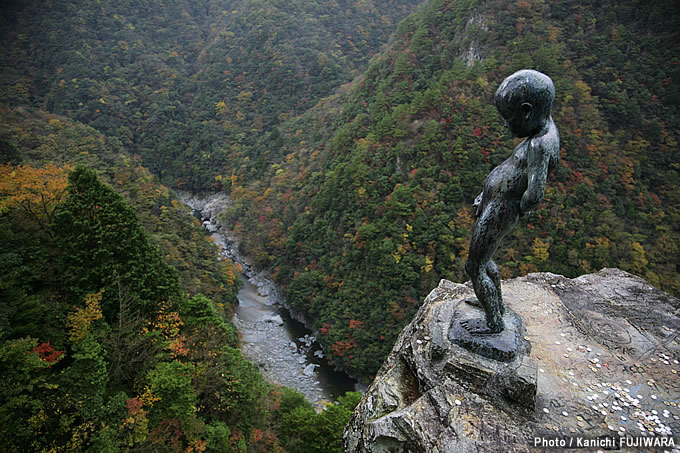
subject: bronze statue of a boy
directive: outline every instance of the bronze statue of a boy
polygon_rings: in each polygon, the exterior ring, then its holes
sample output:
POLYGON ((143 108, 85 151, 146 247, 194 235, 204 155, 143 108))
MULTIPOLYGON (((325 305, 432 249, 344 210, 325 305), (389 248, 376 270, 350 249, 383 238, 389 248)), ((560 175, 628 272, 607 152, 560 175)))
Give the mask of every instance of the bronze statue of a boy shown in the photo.
POLYGON ((492 170, 487 177, 483 191, 475 200, 473 205, 477 219, 473 230, 468 259, 465 266, 467 274, 471 278, 475 293, 485 312, 487 319, 470 319, 461 324, 468 332, 478 334, 498 333, 504 330, 503 316, 505 309, 501 293, 500 271, 492 258, 502 240, 512 229, 519 219, 537 207, 544 197, 547 177, 559 160, 559 134, 551 116, 551 110, 555 95, 554 84, 548 76, 533 70, 521 70, 506 78, 501 84, 495 94, 494 102, 510 131, 517 137, 526 137, 514 150, 509 158, 492 170))

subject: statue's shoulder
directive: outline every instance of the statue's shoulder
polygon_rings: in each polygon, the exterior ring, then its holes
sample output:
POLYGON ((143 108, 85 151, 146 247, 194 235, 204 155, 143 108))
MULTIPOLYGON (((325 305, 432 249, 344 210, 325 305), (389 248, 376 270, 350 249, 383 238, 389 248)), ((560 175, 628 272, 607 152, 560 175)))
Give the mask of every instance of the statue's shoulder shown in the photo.
POLYGON ((531 138, 530 143, 531 148, 541 153, 546 153, 550 155, 555 153, 559 154, 559 143, 560 139, 558 130, 551 118, 547 128, 540 134, 531 138))

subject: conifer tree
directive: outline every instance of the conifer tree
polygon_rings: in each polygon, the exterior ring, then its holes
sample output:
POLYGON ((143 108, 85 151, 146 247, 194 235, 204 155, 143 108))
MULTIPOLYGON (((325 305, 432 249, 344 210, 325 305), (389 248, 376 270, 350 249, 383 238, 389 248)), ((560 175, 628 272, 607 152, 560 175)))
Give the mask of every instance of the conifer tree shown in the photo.
POLYGON ((146 232, 139 222, 134 211, 119 194, 99 180, 94 170, 79 166, 69 175, 68 198, 57 210, 52 227, 62 254, 63 271, 66 276, 66 292, 80 299, 87 293, 105 289, 102 306, 105 318, 110 321, 115 311, 113 300, 121 286, 128 289, 129 293, 136 301, 135 307, 139 312, 148 313, 162 300, 176 301, 181 295, 179 280, 175 270, 166 264, 157 246, 151 242, 146 232))

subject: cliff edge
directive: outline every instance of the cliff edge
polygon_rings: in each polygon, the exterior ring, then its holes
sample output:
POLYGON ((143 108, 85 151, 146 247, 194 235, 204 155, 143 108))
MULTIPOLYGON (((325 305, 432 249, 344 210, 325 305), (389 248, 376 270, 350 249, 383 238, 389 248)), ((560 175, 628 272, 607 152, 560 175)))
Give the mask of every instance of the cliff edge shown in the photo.
POLYGON ((449 337, 452 321, 475 295, 470 286, 443 280, 429 295, 412 321, 401 333, 394 347, 356 409, 344 433, 345 450, 351 452, 455 452, 535 451, 549 442, 573 442, 572 446, 608 447, 604 442, 623 442, 624 450, 642 445, 662 446, 661 451, 680 445, 680 337, 680 301, 650 285, 642 279, 617 269, 604 269, 600 272, 571 279, 548 273, 538 273, 503 282, 505 305, 522 319, 520 353, 509 361, 501 362, 472 353, 451 342, 449 337))

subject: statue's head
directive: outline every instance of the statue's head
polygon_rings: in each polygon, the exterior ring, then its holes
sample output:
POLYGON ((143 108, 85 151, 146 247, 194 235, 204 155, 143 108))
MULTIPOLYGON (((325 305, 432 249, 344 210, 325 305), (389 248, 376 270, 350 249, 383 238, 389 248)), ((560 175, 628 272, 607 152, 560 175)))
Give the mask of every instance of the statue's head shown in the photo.
POLYGON ((549 118, 555 96, 555 89, 552 80, 546 75, 534 70, 520 70, 505 79, 496 91, 494 100, 496 107, 507 123, 511 131, 519 137, 526 137, 541 129, 549 118))

